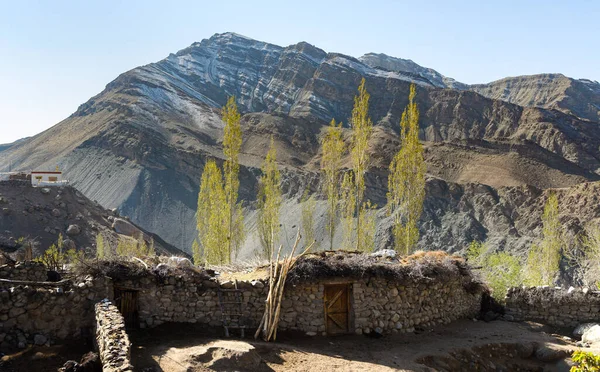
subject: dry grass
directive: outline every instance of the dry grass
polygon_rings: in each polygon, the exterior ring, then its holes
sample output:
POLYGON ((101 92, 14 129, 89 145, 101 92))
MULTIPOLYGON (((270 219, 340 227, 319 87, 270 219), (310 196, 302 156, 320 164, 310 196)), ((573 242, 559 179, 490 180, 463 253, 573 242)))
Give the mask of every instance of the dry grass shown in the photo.
POLYGON ((378 257, 358 252, 326 251, 307 255, 299 259, 296 265, 289 273, 288 281, 292 283, 312 281, 334 277, 358 278, 375 276, 397 281, 427 281, 435 279, 443 279, 460 278, 467 284, 472 285, 473 289, 484 286, 475 277, 466 263, 462 258, 448 255, 447 253, 439 251, 427 252, 417 252, 411 256, 397 258, 385 257, 378 257))

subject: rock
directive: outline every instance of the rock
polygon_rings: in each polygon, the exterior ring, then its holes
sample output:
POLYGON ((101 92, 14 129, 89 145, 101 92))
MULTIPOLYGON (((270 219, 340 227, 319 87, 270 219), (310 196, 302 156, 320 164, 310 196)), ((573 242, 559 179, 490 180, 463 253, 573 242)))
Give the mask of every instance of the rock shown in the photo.
POLYGON ((76 245, 74 241, 70 239, 65 239, 63 242, 63 249, 68 250, 72 249, 76 249, 76 245))
POLYGON ((583 343, 587 344, 592 345, 600 343, 600 325, 596 324, 586 330, 582 335, 581 339, 583 343))
POLYGON ((513 320, 514 322, 514 317, 512 315, 506 314, 502 317, 503 319, 503 320, 512 322, 513 320))
POLYGON ((111 211, 113 215, 118 217, 119 215, 118 209, 116 208, 112 208, 111 211))
POLYGON ((2 208, 3 215, 7 215, 10 214, 10 209, 8 208, 2 208))
POLYGON ((42 188, 41 191, 42 194, 48 194, 50 193, 50 189, 48 188, 42 188))
POLYGON ((34 344, 37 345, 43 345, 47 342, 47 338, 43 335, 39 334, 36 334, 34 337, 34 344))
POLYGON ((141 237, 144 235, 142 231, 130 222, 124 219, 120 218, 114 218, 113 222, 112 227, 117 233, 137 238, 141 237))
POLYGON ((98 354, 94 352, 89 352, 83 355, 78 367, 77 372, 102 372, 102 365, 98 354))
POLYGON ((55 208, 56 209, 51 210, 53 211, 51 212, 54 217, 59 217, 61 216, 61 212, 60 210, 55 208))
POLYGON ((66 234, 70 236, 75 236, 80 234, 81 233, 81 229, 78 225, 74 224, 71 224, 67 229, 66 234))
POLYGON ((542 346, 535 351, 535 357, 539 360, 546 363, 550 362, 554 362, 564 358, 570 355, 569 350, 565 349, 561 349, 553 347, 547 346, 542 346))
POLYGON ((379 250, 371 254, 371 256, 376 257, 394 258, 397 256, 397 252, 395 250, 391 249, 382 249, 384 250, 379 250))
POLYGON ((483 319, 486 322, 488 322, 496 320, 499 316, 501 314, 496 313, 492 311, 489 311, 485 313, 483 319))
POLYGON ((255 288, 264 288, 264 283, 260 281, 256 280, 252 280, 254 281, 251 281, 251 285, 255 288))
POLYGON ((79 366, 77 362, 72 360, 70 360, 66 362, 65 363, 58 371, 63 372, 77 372, 79 366))
POLYGON ((312 336, 310 337, 315 336, 318 334, 315 332, 306 332, 307 337, 308 336, 312 336))
POLYGON ((239 341, 217 341, 206 346, 197 354, 192 355, 191 359, 201 362, 206 367, 212 370, 232 371, 235 370, 256 370, 259 366, 261 362, 261 358, 254 346, 248 343, 239 341))
POLYGON ((584 323, 578 325, 573 332, 573 335, 575 339, 581 340, 584 333, 594 326, 600 325, 599 323, 584 323))

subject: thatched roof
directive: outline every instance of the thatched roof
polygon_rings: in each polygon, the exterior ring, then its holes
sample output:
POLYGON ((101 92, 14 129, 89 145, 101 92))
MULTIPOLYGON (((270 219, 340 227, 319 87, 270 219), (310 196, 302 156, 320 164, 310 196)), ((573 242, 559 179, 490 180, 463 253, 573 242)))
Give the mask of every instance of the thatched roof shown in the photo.
POLYGON ((288 275, 288 282, 293 284, 301 282, 308 282, 334 278, 348 278, 357 279, 371 277, 379 277, 399 281, 429 281, 435 279, 444 279, 459 278, 463 280, 477 282, 474 277, 469 267, 463 259, 457 256, 451 256, 444 252, 439 251, 427 252, 418 252, 408 257, 389 257, 357 252, 333 251, 326 251, 306 255, 299 258, 297 262, 288 275))

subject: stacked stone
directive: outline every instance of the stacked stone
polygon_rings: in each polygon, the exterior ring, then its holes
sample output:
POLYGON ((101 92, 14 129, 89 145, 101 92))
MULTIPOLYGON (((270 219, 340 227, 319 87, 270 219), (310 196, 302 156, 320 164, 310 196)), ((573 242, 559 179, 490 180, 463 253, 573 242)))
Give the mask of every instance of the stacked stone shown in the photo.
MULTIPOLYGON (((213 279, 209 280, 203 279, 189 275, 181 275, 162 278, 151 276, 115 282, 115 286, 139 290, 139 315, 140 327, 153 327, 164 323, 173 322, 202 323, 211 326, 221 326, 223 321, 218 296, 218 288, 229 289, 234 288, 234 283, 228 281, 221 283, 213 279)), ((242 290, 242 306, 243 316, 249 327, 257 326, 263 314, 268 289, 263 281, 237 281, 237 287, 242 290)))
POLYGON ((100 359, 102 363, 104 372, 124 372, 133 371, 133 367, 130 360, 131 344, 125 329, 125 325, 123 317, 117 308, 107 299, 95 304, 96 334, 96 339, 99 351, 100 359))
POLYGON ((544 287, 517 287, 509 289, 506 296, 506 314, 512 316, 516 321, 535 320, 551 325, 563 327, 574 327, 582 323, 600 321, 600 291, 593 291, 587 288, 568 288, 542 286, 544 287))
POLYGON ((306 332, 309 334, 315 334, 325 332, 324 303, 324 284, 312 284, 308 283, 295 286, 289 286, 285 288, 281 309, 281 315, 279 325, 279 329, 284 330, 298 330, 306 332))
POLYGON ((0 266, 0 279, 4 279, 26 281, 36 281, 34 282, 46 281, 48 276, 46 267, 41 263, 30 261, 26 261, 24 262, 20 262, 14 265, 6 265, 0 266))
POLYGON ((79 338, 82 334, 83 329, 93 327, 93 304, 111 293, 110 280, 88 277, 85 281, 66 287, 39 288, 30 286, 18 286, 7 288, 0 288, 0 348, 17 347, 23 348, 30 344, 42 344, 51 343, 56 339, 79 338))

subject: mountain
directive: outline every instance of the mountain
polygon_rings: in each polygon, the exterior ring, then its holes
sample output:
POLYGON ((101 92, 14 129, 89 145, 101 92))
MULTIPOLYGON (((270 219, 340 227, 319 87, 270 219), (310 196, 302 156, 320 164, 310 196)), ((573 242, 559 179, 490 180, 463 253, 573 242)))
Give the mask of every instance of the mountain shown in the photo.
POLYGON ((468 86, 468 88, 489 98, 498 99, 524 106, 532 106, 558 110, 574 116, 600 123, 600 83, 585 79, 573 79, 560 74, 543 74, 528 76, 510 77, 486 84, 468 86))
MULTIPOLYGON (((0 168, 45 168, 54 169, 57 163, 78 190, 107 208, 116 207, 140 226, 156 233, 175 246, 188 250, 194 237, 198 184, 206 158, 222 159, 222 123, 218 115, 228 96, 235 95, 242 114, 241 192, 249 234, 239 257, 248 258, 257 247, 255 200, 260 165, 273 135, 282 172, 285 198, 282 210, 283 240, 291 236, 300 219, 299 199, 305 188, 318 191, 319 137, 324 127, 333 117, 347 126, 358 84, 365 76, 371 99, 370 115, 376 125, 370 147, 373 162, 368 177, 368 196, 379 206, 385 205, 388 163, 397 149, 400 116, 407 103, 410 83, 417 84, 417 103, 421 114, 420 135, 425 144, 429 176, 425 212, 421 222, 421 248, 460 251, 470 240, 490 238, 496 247, 522 252, 539 233, 539 215, 549 188, 576 190, 584 197, 589 191, 578 189, 600 180, 600 125, 572 107, 546 105, 540 100, 512 103, 518 92, 490 99, 495 89, 473 88, 409 61, 370 53, 358 59, 336 53, 328 53, 303 41, 285 48, 226 32, 198 42, 160 61, 125 72, 59 124, 4 151, 0 160, 0 168)), ((389 243, 389 222, 383 209, 379 211, 377 242, 379 249, 389 243)), ((317 203, 317 237, 324 236, 324 202, 317 203)), ((599 215, 594 209, 571 224, 574 230, 599 215)), ((600 96, 591 89, 587 101, 577 103, 579 107, 592 107, 600 96)), ((547 96, 551 93, 538 93, 534 97, 547 96)), ((553 90, 542 85, 539 90, 553 90)))

